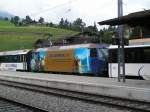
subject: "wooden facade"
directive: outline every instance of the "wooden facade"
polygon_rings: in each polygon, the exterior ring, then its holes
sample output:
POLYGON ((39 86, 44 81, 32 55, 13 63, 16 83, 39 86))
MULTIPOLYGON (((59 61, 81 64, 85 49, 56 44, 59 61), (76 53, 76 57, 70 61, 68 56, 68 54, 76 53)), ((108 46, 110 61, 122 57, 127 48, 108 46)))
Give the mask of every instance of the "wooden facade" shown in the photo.
POLYGON ((80 33, 76 35, 72 36, 65 37, 61 39, 60 39, 53 43, 53 45, 71 45, 78 44, 93 43, 99 43, 100 37, 98 35, 88 32, 82 32, 84 33, 80 33))

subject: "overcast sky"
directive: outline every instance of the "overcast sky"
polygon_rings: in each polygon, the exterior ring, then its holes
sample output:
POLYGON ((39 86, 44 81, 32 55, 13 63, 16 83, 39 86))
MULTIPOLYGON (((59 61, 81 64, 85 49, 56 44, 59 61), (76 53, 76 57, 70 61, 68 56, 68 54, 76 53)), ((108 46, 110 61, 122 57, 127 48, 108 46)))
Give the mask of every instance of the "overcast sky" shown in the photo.
MULTIPOLYGON (((62 17, 72 21, 79 17, 83 19, 83 21, 85 21, 87 25, 91 25, 95 22, 99 22, 100 21, 117 17, 117 0, 0 0, 0 10, 5 11, 6 11, 13 14, 13 15, 17 15, 23 18, 24 17, 27 15, 29 15, 33 18, 37 19, 41 16, 45 18, 46 21, 51 21, 55 23, 58 23, 62 17)), ((150 0, 123 0, 124 6, 123 4, 124 14, 125 15, 132 12, 140 11, 146 9, 150 9, 150 0)))

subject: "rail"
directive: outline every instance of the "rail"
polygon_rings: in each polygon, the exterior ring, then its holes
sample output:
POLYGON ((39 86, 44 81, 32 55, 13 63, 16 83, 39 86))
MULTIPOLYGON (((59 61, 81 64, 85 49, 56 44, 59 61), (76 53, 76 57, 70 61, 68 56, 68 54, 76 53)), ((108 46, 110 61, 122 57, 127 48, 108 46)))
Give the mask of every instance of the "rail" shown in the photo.
POLYGON ((0 112, 48 112, 40 109, 36 109, 38 108, 28 106, 23 104, 20 104, 20 103, 9 100, 2 98, 0 98, 0 112))
MULTIPOLYGON (((3 85, 9 87, 24 89, 34 92, 39 93, 50 95, 50 94, 53 95, 60 97, 72 99, 82 101, 89 103, 96 104, 101 104, 105 106, 109 106, 126 110, 137 111, 142 111, 149 112, 150 110, 150 103, 148 102, 132 100, 120 98, 113 97, 102 95, 90 94, 81 92, 65 90, 61 89, 54 88, 41 86, 38 85, 28 84, 17 82, 2 80, 0 80, 0 85, 3 85)), ((45 105, 44 109, 41 105, 41 107, 37 106, 35 108, 47 111, 51 111, 45 105)), ((17 101, 18 100, 14 101, 17 102, 17 101)))

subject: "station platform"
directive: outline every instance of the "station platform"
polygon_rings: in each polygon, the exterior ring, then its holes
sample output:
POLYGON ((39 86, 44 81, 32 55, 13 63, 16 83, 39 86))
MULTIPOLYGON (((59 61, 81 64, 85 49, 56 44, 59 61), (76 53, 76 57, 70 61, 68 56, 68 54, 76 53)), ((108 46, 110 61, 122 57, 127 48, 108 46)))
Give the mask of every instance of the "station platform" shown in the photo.
POLYGON ((36 85, 43 87, 47 87, 60 89, 64 90, 80 92, 89 94, 102 95, 127 99, 135 100, 139 101, 150 102, 150 81, 144 80, 136 80, 126 79, 126 81, 125 83, 121 82, 118 82, 116 78, 110 78, 94 77, 80 76, 70 75, 52 74, 40 73, 20 72, 16 72, 0 71, 0 80, 4 80, 9 81, 22 83, 36 85))

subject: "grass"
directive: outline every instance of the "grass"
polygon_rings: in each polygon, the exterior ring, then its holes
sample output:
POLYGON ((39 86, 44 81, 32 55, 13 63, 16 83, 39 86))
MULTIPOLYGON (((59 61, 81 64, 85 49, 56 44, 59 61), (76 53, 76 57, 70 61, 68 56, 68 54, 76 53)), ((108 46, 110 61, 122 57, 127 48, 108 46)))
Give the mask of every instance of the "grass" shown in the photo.
POLYGON ((61 38, 67 36, 73 35, 79 33, 74 31, 62 29, 57 28, 45 27, 34 26, 26 27, 16 27, 14 26, 10 23, 6 23, 2 21, 0 21, 0 47, 0 51, 10 50, 27 49, 32 49, 34 44, 36 40, 44 38, 48 38, 47 37, 45 34, 46 33, 51 33, 53 36, 53 40, 61 38), (1 25, 2 23, 3 25, 2 27, 1 25))
POLYGON ((0 39, 0 50, 2 51, 7 50, 11 50, 26 49, 31 49, 33 45, 33 44, 36 40, 40 38, 41 37, 39 37, 35 35, 10 35, 12 36, 8 35, 4 35, 2 36, 1 34, 0 39))
POLYGON ((11 27, 15 26, 15 25, 8 21, 2 20, 0 20, 0 27, 4 27, 8 26, 11 27))

